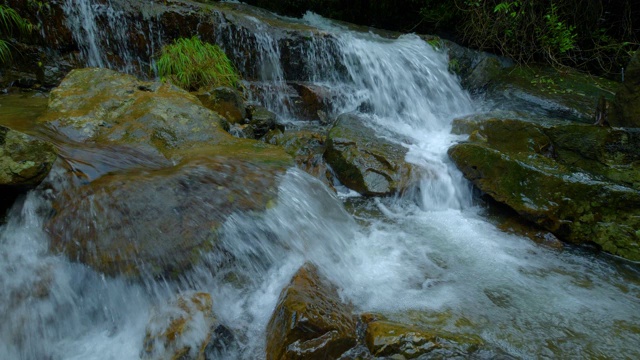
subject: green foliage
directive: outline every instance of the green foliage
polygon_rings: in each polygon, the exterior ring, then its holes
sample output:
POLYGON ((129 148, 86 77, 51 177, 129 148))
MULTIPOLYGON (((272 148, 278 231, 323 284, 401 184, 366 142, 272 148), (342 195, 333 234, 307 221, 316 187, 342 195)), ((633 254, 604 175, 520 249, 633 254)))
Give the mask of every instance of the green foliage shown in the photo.
POLYGON ((196 90, 202 87, 216 87, 220 86, 235 87, 239 84, 239 75, 222 49, 216 45, 202 42, 197 36, 190 38, 181 38, 176 40, 171 44, 163 47, 157 63, 158 73, 163 81, 168 81, 187 90, 196 90))
POLYGON ((451 21, 443 27, 446 32, 451 32, 469 46, 482 50, 496 52, 513 59, 520 64, 537 63, 548 63, 557 67, 570 66, 602 75, 607 74, 619 77, 620 71, 629 61, 631 53, 640 46, 640 8, 636 6, 634 0, 592 0, 588 1, 574 0, 532 1, 510 0, 422 0, 423 7, 421 13, 427 22, 433 24, 437 16, 444 14, 451 21))
POLYGON ((11 54, 7 37, 17 34, 28 34, 33 30, 34 26, 27 20, 23 18, 13 9, 4 5, 0 5, 0 64, 8 62, 11 58, 11 54))
POLYGON ((554 59, 559 55, 563 55, 575 48, 575 39, 577 35, 575 32, 575 26, 568 26, 562 21, 559 18, 556 6, 552 1, 550 11, 544 17, 546 21, 546 27, 541 31, 540 38, 541 45, 545 48, 550 59, 554 59))

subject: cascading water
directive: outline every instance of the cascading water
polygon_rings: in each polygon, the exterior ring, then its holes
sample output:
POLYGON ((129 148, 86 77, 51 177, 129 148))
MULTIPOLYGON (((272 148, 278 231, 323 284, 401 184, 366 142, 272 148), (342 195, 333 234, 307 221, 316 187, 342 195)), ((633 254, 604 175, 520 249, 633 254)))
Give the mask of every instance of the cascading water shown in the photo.
POLYGON ((154 22, 149 20, 145 24, 139 23, 132 24, 126 19, 123 11, 112 5, 111 0, 101 3, 94 0, 64 0, 62 5, 66 18, 66 23, 79 47, 81 57, 87 67, 98 67, 109 68, 132 74, 137 73, 146 74, 149 69, 147 62, 132 51, 130 41, 131 33, 142 35, 147 39, 146 52, 153 54, 155 50, 155 46, 161 37, 160 33, 154 29, 154 22), (114 61, 108 57, 109 53, 115 53, 120 60, 114 61))
MULTIPOLYGON (((325 37, 314 38, 305 52, 309 80, 338 92, 332 111, 336 114, 355 111, 382 136, 409 147, 407 159, 425 170, 417 206, 414 199, 389 199, 337 198, 320 183, 294 168, 282 177, 277 204, 259 217, 236 214, 228 219, 220 232, 220 247, 235 260, 222 266, 215 252, 204 254, 204 262, 177 280, 132 282, 119 277, 109 277, 48 251, 48 236, 42 224, 50 209, 48 188, 32 191, 15 206, 7 224, 0 228, 0 335, 0 357, 10 359, 135 359, 141 355, 146 326, 154 305, 167 303, 177 292, 193 290, 211 293, 217 318, 236 334, 236 343, 217 356, 223 359, 254 359, 264 357, 265 328, 281 290, 304 261, 311 261, 341 288, 341 296, 355 304, 357 310, 379 312, 391 319, 441 328, 449 332, 475 334, 514 356, 523 358, 560 357, 607 357, 638 358, 640 346, 640 277, 632 267, 569 251, 560 253, 538 246, 523 238, 502 233, 481 217, 461 176, 447 161, 446 149, 456 139, 448 133, 452 117, 474 111, 477 106, 447 71, 446 56, 413 34, 390 39, 340 28, 317 16, 308 15, 304 22, 332 35, 331 42, 325 37)), ((283 74, 276 49, 257 46, 264 59, 272 59, 263 81, 286 81, 272 74, 283 74)), ((58 187, 73 186, 64 182, 64 177, 53 171, 46 182, 58 187)), ((272 109, 282 109, 278 95, 266 98, 272 109)), ((262 41, 276 45, 265 30, 262 41)))

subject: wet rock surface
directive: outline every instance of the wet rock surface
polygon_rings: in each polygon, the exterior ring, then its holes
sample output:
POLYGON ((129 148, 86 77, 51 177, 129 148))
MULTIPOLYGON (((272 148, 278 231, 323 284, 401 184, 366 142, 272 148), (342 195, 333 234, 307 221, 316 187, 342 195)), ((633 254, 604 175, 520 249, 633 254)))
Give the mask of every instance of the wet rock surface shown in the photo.
POLYGON ((52 144, 39 140, 31 136, 15 131, 0 125, 0 189, 28 189, 37 186, 47 175, 57 157, 57 152, 55 148, 52 144))
POLYGON ((335 172, 339 180, 346 186, 364 195, 387 195, 402 191, 411 186, 414 173, 414 167, 404 161, 407 149, 400 145, 381 138, 376 135, 374 130, 366 126, 356 115, 344 114, 338 118, 328 134, 325 158, 335 172))
POLYGON ((477 337, 448 334, 444 332, 432 331, 409 325, 382 320, 377 320, 368 323, 365 335, 366 346, 376 358, 410 359, 419 358, 440 359, 467 358, 483 347, 483 341, 477 337))
POLYGON ((343 302, 338 295, 336 287, 320 274, 314 265, 307 263, 295 274, 290 283, 282 292, 275 310, 267 327, 267 346, 266 351, 267 359, 326 359, 337 358, 356 344, 356 322, 352 312, 352 306, 343 302))
POLYGON ((172 303, 162 308, 153 309, 153 314, 147 327, 144 342, 144 349, 141 355, 141 359, 152 359, 156 360, 167 359, 181 359, 188 360, 204 359, 205 348, 210 341, 217 321, 213 314, 213 302, 209 294, 205 293, 182 294, 172 303))
POLYGON ((52 237, 51 247, 75 260, 83 262, 107 274, 174 276, 196 263, 202 251, 212 250, 215 244, 217 227, 233 212, 264 211, 268 202, 276 199, 278 178, 293 163, 290 156, 280 149, 261 142, 234 138, 222 129, 219 115, 203 107, 194 96, 167 84, 140 82, 131 76, 104 69, 74 70, 51 95, 49 111, 40 118, 39 122, 76 142, 95 147, 92 151, 78 150, 78 145, 63 146, 66 160, 82 180, 79 185, 58 190, 53 202, 54 214, 47 227, 52 237), (119 151, 120 161, 107 159, 119 151), (102 151, 107 151, 107 155, 95 156, 102 151))
POLYGON ((450 148, 449 155, 466 177, 481 190, 499 202, 506 204, 527 219, 550 231, 563 240, 575 243, 595 243, 605 251, 632 260, 640 260, 640 216, 640 177, 637 145, 639 132, 568 123, 545 126, 518 120, 493 118, 478 121, 473 119, 457 120, 454 128, 470 134, 469 141, 458 144, 450 148))

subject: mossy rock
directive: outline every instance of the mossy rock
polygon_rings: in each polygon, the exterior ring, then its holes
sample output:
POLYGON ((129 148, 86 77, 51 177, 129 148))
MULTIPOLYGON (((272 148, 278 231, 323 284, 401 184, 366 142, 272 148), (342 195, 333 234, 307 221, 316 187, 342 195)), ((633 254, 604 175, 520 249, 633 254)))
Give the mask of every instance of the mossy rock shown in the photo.
POLYGON ((132 76, 105 69, 91 69, 73 70, 57 88, 51 92, 48 111, 40 117, 38 121, 78 142, 87 142, 119 144, 133 144, 153 147, 167 158, 172 159, 175 150, 188 148, 200 143, 216 144, 230 142, 232 137, 222 129, 220 116, 214 112, 204 108, 196 97, 172 85, 155 82, 142 82, 132 76))
POLYGON ((547 115, 586 123, 593 123, 598 99, 603 96, 611 102, 619 86, 616 82, 602 78, 580 73, 576 70, 566 69, 559 71, 550 67, 526 66, 517 66, 503 69, 499 72, 495 72, 496 66, 491 66, 491 79, 485 79, 489 93, 494 97, 499 97, 504 100, 518 103, 517 107, 528 107, 535 111, 543 110, 547 115))
POLYGON ((15 131, 0 125, 0 188, 27 189, 35 187, 46 177, 57 157, 57 151, 52 144, 37 139, 31 136, 15 131))
POLYGON ((51 248, 109 275, 124 274, 132 277, 149 276, 175 276, 198 262, 201 252, 210 251, 215 247, 217 229, 232 212, 254 213, 264 211, 268 203, 276 199, 279 179, 293 163, 293 159, 280 148, 257 141, 235 138, 222 129, 219 115, 203 107, 193 95, 167 84, 142 82, 130 76, 104 69, 74 70, 51 95, 50 109, 38 121, 69 136, 72 141, 83 143, 91 149, 85 149, 74 143, 66 158, 75 171, 90 169, 88 173, 78 174, 83 178, 80 186, 63 189, 53 199, 54 214, 46 226, 52 237, 51 248), (102 162, 100 156, 110 158, 102 162), (128 157, 131 152, 136 158, 128 157))
POLYGON ((339 116, 328 135, 325 159, 335 172, 337 177, 345 186, 362 194, 374 196, 387 195, 402 192, 412 186, 415 180, 414 175, 416 171, 414 166, 405 161, 407 149, 403 146, 381 138, 377 136, 374 130, 366 126, 358 116, 353 114, 344 114, 339 116))
POLYGON ((230 123, 243 123, 247 116, 246 106, 242 94, 234 89, 222 87, 200 91, 195 94, 205 107, 216 112, 230 123))
POLYGON ((484 342, 477 336, 451 334, 443 331, 429 330, 410 325, 383 320, 376 320, 366 324, 365 341, 366 345, 370 352, 377 358, 407 359, 422 358, 436 359, 469 358, 484 347, 484 342))
POLYGON ((268 143, 282 147, 287 153, 293 156, 298 167, 323 182, 327 186, 331 187, 333 183, 333 175, 329 170, 323 155, 326 149, 325 135, 317 131, 303 130, 281 132, 277 130, 269 133, 265 138, 268 143))
POLYGON ((640 260, 640 199, 638 149, 635 145, 638 134, 617 129, 611 129, 587 125, 560 125, 544 127, 540 125, 508 119, 490 119, 462 126, 472 132, 468 142, 457 144, 450 148, 449 155, 466 177, 480 189, 497 201, 505 204, 527 219, 550 231, 563 240, 575 243, 595 243, 608 252, 632 260, 640 260))
POLYGON ((267 341, 266 356, 267 360, 302 359, 337 359, 342 354, 356 345, 356 320, 352 314, 353 310, 352 306, 341 301, 336 288, 330 281, 318 273, 317 268, 308 262, 298 270, 287 287, 282 291, 276 307, 267 327, 267 341))

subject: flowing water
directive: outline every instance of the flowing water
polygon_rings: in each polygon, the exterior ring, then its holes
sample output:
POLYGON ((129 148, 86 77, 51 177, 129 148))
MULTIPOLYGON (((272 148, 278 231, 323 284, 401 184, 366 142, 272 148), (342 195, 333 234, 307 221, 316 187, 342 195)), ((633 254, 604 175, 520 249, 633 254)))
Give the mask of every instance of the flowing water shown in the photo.
MULTIPOLYGON (((216 316, 236 334, 237 344, 220 353, 220 358, 251 359, 264 357, 265 329, 281 290, 304 261, 311 261, 340 288, 344 299, 353 302, 359 312, 377 312, 397 320, 462 333, 479 335, 487 342, 518 358, 640 358, 640 274, 636 265, 572 249, 560 252, 536 245, 529 240, 501 232, 483 216, 483 209, 473 203, 470 187, 448 160, 445 149, 459 139, 449 134, 452 118, 481 110, 484 104, 474 102, 447 70, 447 57, 413 34, 389 40, 369 33, 352 32, 311 14, 302 21, 332 34, 331 57, 325 56, 326 38, 315 38, 305 51, 309 80, 338 92, 332 113, 355 111, 381 136, 408 146, 407 160, 426 170, 416 198, 365 199, 349 193, 332 194, 322 183, 293 168, 281 180, 278 203, 258 219, 237 213, 227 220, 220 233, 220 246, 234 257, 234 263, 221 266, 215 253, 203 254, 204 262, 177 280, 131 282, 119 277, 107 277, 48 250, 48 236, 42 227, 50 208, 51 186, 32 191, 15 205, 7 223, 0 230, 0 359, 135 359, 141 354, 146 326, 154 306, 170 301, 177 292, 193 290, 211 293, 216 316)), ((261 46, 265 82, 284 82, 278 52, 270 45, 261 46)), ((57 167, 47 181, 54 189, 72 185, 57 167)), ((276 95, 264 100, 283 117, 291 117, 276 95)), ((257 42, 274 44, 265 30, 257 42)), ((106 153, 111 156, 132 157, 136 154, 106 153)), ((122 163, 137 163, 133 158, 122 163)))

